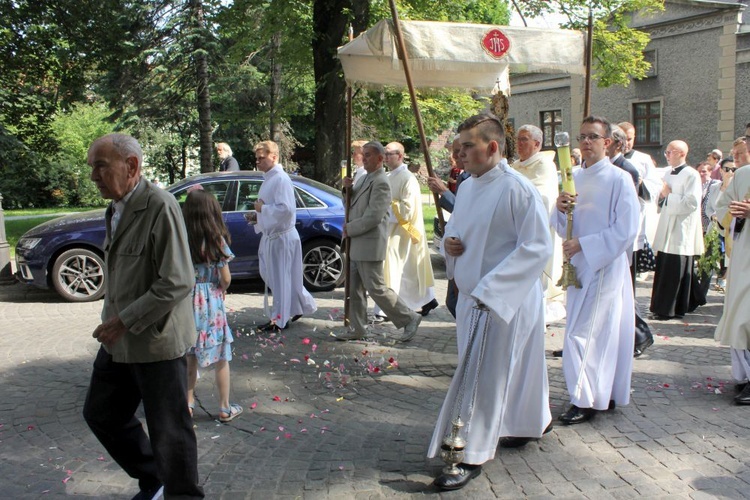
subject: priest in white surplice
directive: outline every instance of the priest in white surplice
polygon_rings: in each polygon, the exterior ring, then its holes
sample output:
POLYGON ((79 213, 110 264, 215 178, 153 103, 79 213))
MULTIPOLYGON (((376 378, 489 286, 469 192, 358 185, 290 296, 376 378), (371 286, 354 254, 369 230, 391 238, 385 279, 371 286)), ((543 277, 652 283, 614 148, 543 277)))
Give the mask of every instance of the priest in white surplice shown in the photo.
POLYGON ((293 185, 288 175, 277 162, 279 151, 277 144, 272 141, 262 141, 255 146, 256 164, 264 177, 255 206, 257 217, 255 232, 262 234, 258 252, 260 273, 266 285, 265 309, 270 321, 259 328, 264 331, 275 331, 286 328, 290 320, 295 321, 303 315, 312 314, 317 309, 314 299, 303 286, 303 276, 302 253, 300 238, 295 226, 296 218, 296 203, 293 185), (272 309, 268 307, 268 288, 272 290, 273 300, 272 309))
POLYGON ((733 146, 732 153, 736 165, 740 165, 732 181, 718 199, 716 207, 716 217, 721 221, 728 213, 734 220, 734 230, 732 236, 734 240, 731 261, 727 275, 726 295, 723 313, 715 333, 715 339, 723 345, 730 345, 732 374, 739 383, 737 388, 742 390, 734 399, 737 405, 750 405, 750 386, 747 381, 750 377, 750 228, 744 227, 746 219, 750 216, 750 156, 746 142, 738 141, 733 146), (737 232, 738 224, 742 228, 737 232))
MULTIPOLYGON (((542 130, 533 125, 523 125, 517 130, 516 145, 519 158, 511 166, 530 180, 539 191, 544 205, 550 216, 555 207, 555 202, 558 195, 558 182, 557 169, 554 161, 555 151, 541 151, 543 138, 542 130)), ((548 261, 543 273, 542 280, 545 296, 545 324, 562 320, 565 316, 564 302, 565 298, 564 290, 557 285, 562 273, 562 242, 551 227, 553 247, 553 255, 548 261)))
MULTIPOLYGON (((387 251, 384 266, 385 283, 412 309, 421 311, 423 317, 438 305, 435 299, 433 273, 424 225, 422 206, 422 197, 419 183, 414 175, 403 162, 404 158, 404 147, 399 143, 393 142, 386 145, 385 162, 389 169, 388 178, 392 199, 389 214, 389 229, 387 251)), ((376 304, 374 314, 379 316, 380 310, 376 304)))
POLYGON ((544 350, 544 310, 541 274, 552 252, 548 218, 537 189, 525 178, 509 166, 503 157, 504 129, 496 117, 485 113, 468 118, 459 128, 461 148, 460 158, 471 177, 463 181, 452 215, 445 229, 444 248, 448 278, 454 278, 459 292, 457 310, 458 365, 439 416, 428 452, 429 458, 439 455, 442 442, 458 412, 465 424, 462 435, 466 440, 465 457, 457 475, 442 474, 433 483, 442 490, 460 489, 480 473, 481 465, 494 457, 499 442, 501 446, 517 447, 541 437, 551 422, 548 397, 549 392, 544 350), (479 315, 472 348, 468 349, 472 332, 472 317, 479 315), (455 408, 462 398, 461 409, 455 408))
MULTIPOLYGON (((598 410, 606 410, 615 404, 626 405, 629 401, 633 358, 635 321, 632 286, 628 258, 638 231, 639 205, 632 177, 609 161, 606 153, 611 141, 611 125, 601 117, 587 117, 582 123, 578 139, 584 162, 583 168, 574 173, 575 188, 578 193, 573 218, 573 239, 563 242, 563 252, 575 267, 581 288, 567 287, 567 317, 564 344, 563 371, 572 406, 560 416, 560 421, 567 425, 581 423, 591 419, 598 410)), ((557 199, 557 209, 551 219, 559 235, 566 236, 566 208, 575 198, 564 191, 557 199)))

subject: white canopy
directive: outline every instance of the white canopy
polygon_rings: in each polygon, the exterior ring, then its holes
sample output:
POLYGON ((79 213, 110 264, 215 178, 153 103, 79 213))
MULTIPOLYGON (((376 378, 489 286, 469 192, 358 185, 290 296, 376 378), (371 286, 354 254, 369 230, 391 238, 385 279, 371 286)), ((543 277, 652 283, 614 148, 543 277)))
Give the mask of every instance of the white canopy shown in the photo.
MULTIPOLYGON (((584 74, 584 35, 579 31, 420 21, 400 21, 401 27, 415 87, 446 87, 485 90, 498 89, 509 93, 508 70, 516 73, 539 72, 584 74)), ((398 59, 395 34, 391 20, 382 20, 352 41, 337 50, 347 81, 376 85, 406 86, 402 64, 398 59)))

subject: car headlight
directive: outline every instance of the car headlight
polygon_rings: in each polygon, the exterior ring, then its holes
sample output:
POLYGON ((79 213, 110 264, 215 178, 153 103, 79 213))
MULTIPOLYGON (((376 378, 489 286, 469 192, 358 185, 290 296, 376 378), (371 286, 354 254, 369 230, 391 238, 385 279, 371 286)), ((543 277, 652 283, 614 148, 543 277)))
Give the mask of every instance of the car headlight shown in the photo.
POLYGON ((26 250, 30 250, 34 248, 41 242, 41 238, 21 238, 17 245, 18 248, 26 250))

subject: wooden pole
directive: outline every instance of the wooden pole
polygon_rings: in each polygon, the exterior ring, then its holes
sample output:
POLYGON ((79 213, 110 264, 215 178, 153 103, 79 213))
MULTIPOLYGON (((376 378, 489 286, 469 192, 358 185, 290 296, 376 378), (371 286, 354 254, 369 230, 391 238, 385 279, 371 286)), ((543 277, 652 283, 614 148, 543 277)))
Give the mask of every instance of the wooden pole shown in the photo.
POLYGON ((590 116, 590 103, 591 75, 593 32, 593 14, 590 6, 588 21, 587 38, 585 55, 586 63, 584 105, 584 118, 590 116))
MULTIPOLYGON (((346 177, 350 178, 352 175, 352 157, 351 153, 352 135, 352 100, 353 92, 350 84, 347 84, 347 102, 346 111, 347 115, 346 146, 347 157, 346 170, 346 177)), ((344 314, 344 326, 348 328, 350 321, 350 270, 351 268, 349 255, 350 239, 348 236, 343 243, 343 251, 345 258, 345 291, 344 314)), ((351 200, 351 195, 352 189, 350 188, 345 190, 345 222, 348 223, 351 200)), ((349 30, 349 42, 353 41, 353 29, 350 25, 349 30)))
MULTIPOLYGON (((389 0, 397 43, 399 57, 403 64, 405 76, 411 100, 412 107, 420 136, 422 148, 424 152, 427 170, 430 177, 434 177, 434 171, 432 168, 431 159, 424 129, 421 115, 416 98, 408 60, 408 56, 403 39, 397 11, 396 7, 395 0, 389 0)), ((445 222, 441 208, 439 204, 439 194, 433 193, 436 206, 436 211, 438 218, 441 231, 444 229, 445 222)))

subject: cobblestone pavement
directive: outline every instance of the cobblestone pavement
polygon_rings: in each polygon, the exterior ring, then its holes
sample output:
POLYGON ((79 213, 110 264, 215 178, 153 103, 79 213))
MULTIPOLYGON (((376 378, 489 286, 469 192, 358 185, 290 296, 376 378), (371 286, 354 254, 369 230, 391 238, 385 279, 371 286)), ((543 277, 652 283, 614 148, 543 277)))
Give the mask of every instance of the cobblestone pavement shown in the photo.
MULTIPOLYGON (((519 450, 499 449, 495 460, 487 463, 480 477, 460 492, 438 494, 429 484, 443 464, 424 458, 434 423, 457 360, 453 320, 443 306, 426 317, 415 340, 405 345, 390 346, 380 342, 396 332, 387 326, 377 327, 377 342, 336 342, 330 333, 341 328, 343 291, 316 294, 319 310, 276 337, 251 333, 254 325, 263 321, 261 289, 256 285, 236 286, 227 298, 236 335, 235 358, 232 363, 233 400, 243 404, 247 411, 229 425, 218 424, 212 372, 203 373, 197 391, 200 405, 194 417, 199 446, 200 475, 208 498, 307 499, 412 498, 430 494, 450 498, 746 498, 750 490, 748 464, 750 408, 733 406, 728 349, 717 346, 711 338, 721 310, 722 296, 711 295, 708 304, 679 322, 651 322, 657 343, 634 363, 632 404, 599 415, 589 424, 555 428, 553 432, 519 450)), ((0 498, 45 498, 63 496, 102 498, 130 498, 137 490, 136 482, 125 475, 106 453, 84 424, 81 412, 97 344, 90 336, 97 323, 102 302, 82 304, 63 303, 53 292, 16 285, 0 287, 0 351, 5 359, 0 368, 0 498)), ((555 417, 566 408, 567 397, 559 359, 548 357, 552 412, 555 417)), ((562 347, 562 323, 556 323, 547 331, 547 352, 562 347)), ((639 302, 647 307, 650 288, 650 281, 639 283, 639 302)), ((438 297, 444 297, 444 273, 438 268, 438 297)))

